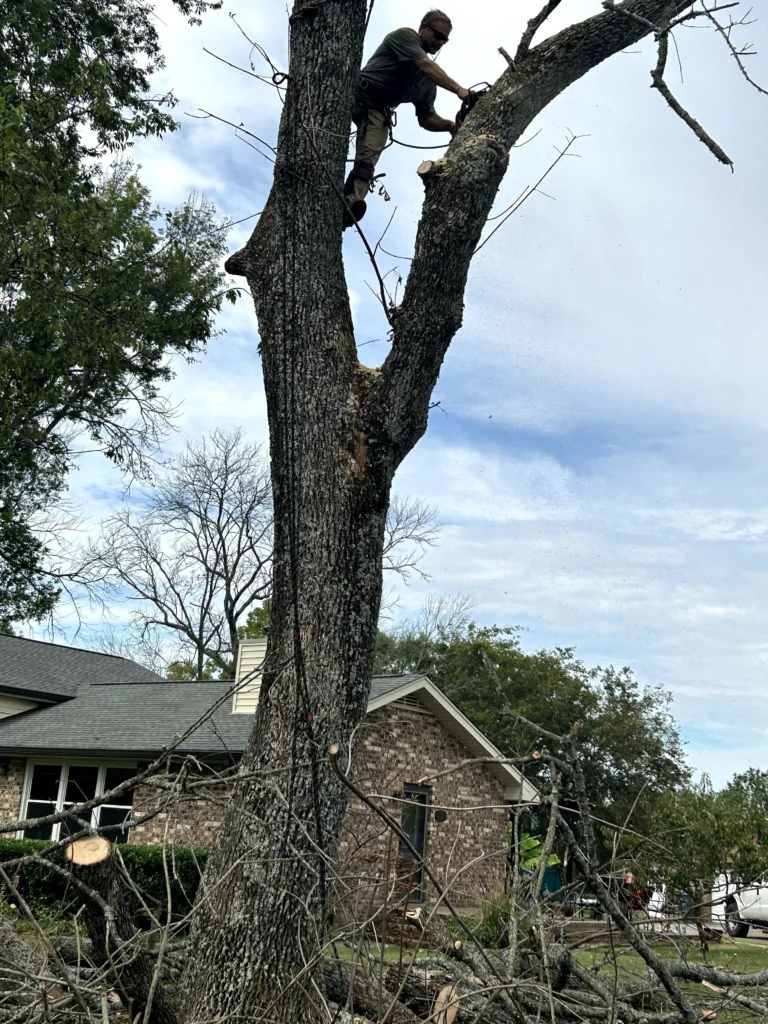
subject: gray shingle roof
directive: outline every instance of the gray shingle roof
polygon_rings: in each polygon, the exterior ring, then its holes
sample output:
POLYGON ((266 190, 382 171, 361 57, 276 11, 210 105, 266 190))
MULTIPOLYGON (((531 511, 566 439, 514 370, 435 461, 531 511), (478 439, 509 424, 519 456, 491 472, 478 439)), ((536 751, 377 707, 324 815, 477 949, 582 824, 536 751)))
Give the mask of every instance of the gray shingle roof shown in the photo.
POLYGON ((30 711, 0 720, 0 750, 31 754, 76 752, 115 756, 152 756, 171 744, 221 699, 225 698, 220 708, 179 748, 180 752, 202 754, 234 752, 241 753, 253 722, 252 715, 231 715, 230 682, 162 682, 95 684, 82 688, 74 699, 30 711))
POLYGON ((73 696, 81 686, 96 682, 156 681, 162 679, 157 674, 126 658, 39 641, 0 634, 0 692, 43 699, 54 700, 73 696))
POLYGON ((372 700, 405 684, 424 678, 424 673, 417 674, 405 674, 373 677, 370 698, 372 700))
MULTIPOLYGON (((96 683, 81 687, 75 699, 0 719, 0 754, 56 755, 87 754, 102 756, 149 757, 159 753, 198 720, 218 701, 223 701, 209 721, 200 726, 179 748, 179 753, 241 755, 253 724, 252 714, 231 714, 231 681, 191 682, 160 682, 96 683)), ((371 698, 379 696, 421 676, 374 677, 371 698)))

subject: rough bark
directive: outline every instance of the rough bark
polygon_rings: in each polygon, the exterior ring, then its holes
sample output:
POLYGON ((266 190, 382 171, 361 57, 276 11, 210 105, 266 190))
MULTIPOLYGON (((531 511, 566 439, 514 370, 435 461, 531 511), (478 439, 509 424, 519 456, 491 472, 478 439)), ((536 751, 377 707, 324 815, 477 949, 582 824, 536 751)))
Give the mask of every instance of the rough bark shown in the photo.
POLYGON ((323 965, 323 979, 328 998, 345 1007, 351 1004, 354 1011, 373 1021, 380 1021, 386 1013, 389 1024, 412 1024, 422 1019, 396 998, 396 994, 387 987, 380 988, 376 982, 371 980, 359 969, 353 972, 352 965, 336 960, 328 960, 323 965), (350 981, 353 991, 350 998, 350 981))
POLYGON ((0 916, 0 993, 15 993, 21 1002, 34 1002, 38 1000, 41 992, 39 980, 45 961, 44 955, 36 954, 28 943, 16 931, 12 922, 4 917, 0 916))
POLYGON ((139 1015, 143 1021, 151 1000, 151 1007, 146 1018, 147 1024, 178 1024, 177 1010, 157 977, 157 960, 142 950, 140 932, 136 927, 128 910, 123 893, 124 884, 121 880, 114 856, 111 851, 105 859, 89 863, 72 863, 73 875, 86 887, 80 889, 84 907, 83 920, 92 945, 91 952, 95 962, 109 963, 115 988, 129 1011, 131 1021, 139 1015))
MULTIPOLYGON (((296 0, 291 19, 291 56, 273 185, 266 207, 246 248, 230 259, 227 269, 248 278, 258 318, 269 421, 275 513, 274 597, 261 703, 241 770, 250 777, 237 787, 202 885, 185 984, 184 1019, 191 1021, 245 1014, 252 1020, 318 1021, 320 1004, 311 981, 322 973, 312 967, 326 923, 328 882, 345 804, 344 788, 327 767, 326 754, 332 742, 346 749, 366 709, 381 588, 381 561, 386 511, 394 471, 425 431, 431 394, 450 341, 460 326, 469 264, 508 163, 510 149, 547 103, 592 68, 649 33, 648 25, 617 9, 604 12, 545 41, 505 73, 472 112, 445 155, 424 174, 426 196, 412 265, 401 307, 391 312, 392 351, 380 371, 358 363, 341 253, 344 162, 366 16, 366 0, 296 0)), ((669 0, 630 0, 622 7, 653 23, 670 10, 669 0)), ((679 0, 672 8, 683 11, 692 0, 679 0)))

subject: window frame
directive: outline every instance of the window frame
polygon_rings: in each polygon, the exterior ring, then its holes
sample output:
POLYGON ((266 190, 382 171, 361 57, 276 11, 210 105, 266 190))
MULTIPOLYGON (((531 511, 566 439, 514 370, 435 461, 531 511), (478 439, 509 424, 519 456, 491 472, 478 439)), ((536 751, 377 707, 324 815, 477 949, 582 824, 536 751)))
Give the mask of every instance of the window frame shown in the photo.
MULTIPOLYGON (((103 795, 107 769, 115 768, 128 768, 138 772, 138 764, 137 760, 60 757, 29 757, 26 761, 25 773, 20 802, 20 816, 22 820, 27 817, 27 808, 29 803, 34 769, 36 765, 51 765, 60 767, 59 787, 55 807, 55 813, 60 813, 64 808, 69 771, 70 767, 98 767, 95 797, 103 795)), ((111 804, 107 803, 91 810, 91 825, 96 829, 96 816, 100 807, 114 807, 127 808, 129 804, 111 804)), ((51 826, 52 832, 49 842, 58 842, 61 837, 61 829, 63 822, 56 822, 51 826)), ((25 829, 19 829, 15 834, 16 839, 24 839, 25 829)))
MULTIPOLYGON (((432 805, 432 787, 417 783, 411 783, 405 782, 402 788, 403 810, 399 824, 403 828, 403 818, 406 806, 423 808, 423 848, 420 865, 418 869, 418 879, 414 878, 415 884, 405 899, 406 903, 420 904, 425 902, 427 877, 424 868, 428 853, 430 812, 432 805), (426 799, 422 803, 418 798, 422 796, 426 799)), ((401 839, 398 845, 398 856, 402 855, 403 844, 401 839)))

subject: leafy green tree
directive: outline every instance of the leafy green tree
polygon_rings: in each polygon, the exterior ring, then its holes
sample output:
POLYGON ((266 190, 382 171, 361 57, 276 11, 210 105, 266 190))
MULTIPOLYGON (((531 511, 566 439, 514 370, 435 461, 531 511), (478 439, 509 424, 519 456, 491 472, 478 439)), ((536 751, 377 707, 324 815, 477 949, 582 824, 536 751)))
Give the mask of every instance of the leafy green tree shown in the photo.
POLYGON ((244 625, 237 628, 238 640, 260 639, 266 635, 270 620, 271 602, 269 598, 262 602, 262 604, 251 609, 248 614, 244 625))
POLYGON ((710 890, 719 876, 727 874, 737 884, 748 885, 768 876, 768 772, 752 768, 736 776, 721 791, 715 791, 706 775, 694 786, 670 790, 662 794, 655 807, 654 826, 647 843, 638 851, 636 862, 641 873, 658 884, 664 884, 671 899, 676 899, 682 892, 698 896, 710 890))
POLYGON ((167 673, 167 680, 172 681, 211 680, 219 678, 225 678, 220 668, 209 658, 205 664, 201 673, 198 673, 197 664, 191 660, 185 661, 172 661, 168 666, 167 673))
MULTIPOLYGON (((651 825, 654 804, 663 793, 686 782, 690 777, 677 727, 669 711, 671 696, 659 687, 642 687, 629 668, 587 668, 568 647, 528 652, 522 649, 517 628, 479 627, 465 621, 446 629, 438 624, 430 633, 414 625, 390 634, 378 634, 376 672, 425 672, 505 754, 528 754, 545 742, 542 735, 521 721, 519 715, 548 731, 563 735, 577 722, 581 723, 579 735, 589 798, 597 818, 621 826, 628 822, 638 832, 651 825)), ((610 848, 610 831, 604 836, 606 857, 610 848)))
MULTIPOLYGON (((0 386, 0 616, 9 620, 41 618, 54 605, 58 591, 45 574, 45 549, 30 526, 30 518, 53 502, 63 489, 79 436, 85 435, 121 466, 140 471, 144 453, 166 429, 170 410, 159 389, 171 375, 167 357, 177 353, 191 358, 213 335, 213 318, 226 294, 235 301, 219 269, 225 241, 225 226, 217 224, 211 204, 194 196, 178 210, 161 216, 128 162, 118 162, 104 172, 102 159, 140 137, 174 129, 171 95, 158 97, 149 92, 151 74, 163 64, 150 4, 139 1, 124 5, 100 0, 21 0, 0 6, 0 386)), ((194 20, 214 3, 174 0, 181 11, 194 20)))

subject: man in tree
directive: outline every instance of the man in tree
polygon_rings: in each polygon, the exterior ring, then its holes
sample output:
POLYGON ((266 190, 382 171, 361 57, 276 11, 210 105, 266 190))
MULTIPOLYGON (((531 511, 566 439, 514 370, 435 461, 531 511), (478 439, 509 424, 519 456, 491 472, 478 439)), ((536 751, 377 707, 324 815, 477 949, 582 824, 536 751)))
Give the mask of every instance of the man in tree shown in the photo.
POLYGON ((365 197, 373 179, 375 166, 388 141, 393 109, 403 102, 413 102, 421 128, 435 132, 447 131, 454 135, 457 130, 456 122, 438 116, 434 105, 438 86, 457 95, 463 101, 469 91, 461 86, 427 55, 438 53, 449 39, 453 25, 447 15, 438 9, 431 9, 423 18, 418 32, 405 26, 388 34, 361 71, 353 119, 357 129, 355 161, 345 185, 348 206, 345 212, 345 228, 364 217, 366 209, 365 197))

